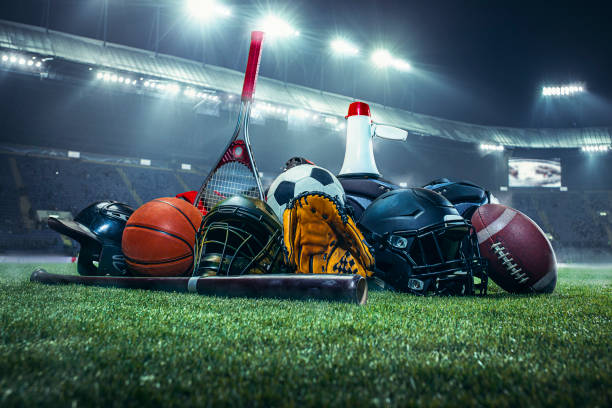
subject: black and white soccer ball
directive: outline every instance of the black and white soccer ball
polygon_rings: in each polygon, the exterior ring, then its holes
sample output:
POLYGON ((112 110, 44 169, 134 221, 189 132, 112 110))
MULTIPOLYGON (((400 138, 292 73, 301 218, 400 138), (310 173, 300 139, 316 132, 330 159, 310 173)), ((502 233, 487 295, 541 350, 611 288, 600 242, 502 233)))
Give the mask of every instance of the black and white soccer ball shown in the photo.
POLYGON ((292 168, 282 173, 274 180, 269 189, 266 200, 269 205, 282 223, 283 217, 283 213, 288 203, 296 196, 305 192, 322 192, 339 199, 343 205, 345 202, 345 193, 343 187, 335 176, 328 170, 318 166, 307 164, 303 164, 292 168))

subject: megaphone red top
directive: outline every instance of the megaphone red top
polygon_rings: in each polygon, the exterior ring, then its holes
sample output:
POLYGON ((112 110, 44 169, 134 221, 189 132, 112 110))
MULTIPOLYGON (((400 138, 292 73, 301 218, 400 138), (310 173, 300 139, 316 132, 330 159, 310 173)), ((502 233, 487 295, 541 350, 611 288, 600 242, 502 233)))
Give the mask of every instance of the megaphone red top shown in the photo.
POLYGON ((354 102, 349 105, 349 108, 347 116, 345 116, 345 120, 349 118, 347 117, 359 115, 371 117, 369 105, 363 102, 354 102))

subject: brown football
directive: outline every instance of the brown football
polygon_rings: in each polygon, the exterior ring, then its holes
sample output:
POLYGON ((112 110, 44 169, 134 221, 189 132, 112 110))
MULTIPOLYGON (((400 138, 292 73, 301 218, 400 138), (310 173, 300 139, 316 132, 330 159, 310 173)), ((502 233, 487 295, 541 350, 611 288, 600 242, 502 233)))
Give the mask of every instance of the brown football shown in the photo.
POLYGON ((556 285, 557 277, 557 270, 556 259, 553 248, 544 233, 534 221, 519 211, 500 204, 485 204, 477 209, 473 215, 471 221, 476 230, 481 254, 489 261, 488 272, 490 277, 501 287, 510 293, 552 293, 556 285))

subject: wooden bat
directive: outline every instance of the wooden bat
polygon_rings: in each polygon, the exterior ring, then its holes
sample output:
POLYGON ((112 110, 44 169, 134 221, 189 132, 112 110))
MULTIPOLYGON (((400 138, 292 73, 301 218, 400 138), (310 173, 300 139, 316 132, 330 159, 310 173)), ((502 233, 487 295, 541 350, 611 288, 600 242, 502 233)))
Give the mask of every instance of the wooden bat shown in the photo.
POLYGON ((280 274, 228 276, 188 277, 141 277, 89 276, 54 274, 49 273, 40 268, 31 273, 30 281, 53 285, 59 285, 76 284, 90 286, 150 290, 173 292, 184 292, 229 297, 272 298, 293 299, 309 299, 335 301, 352 303, 363 305, 367 302, 368 285, 364 277, 357 275, 305 274, 280 274))

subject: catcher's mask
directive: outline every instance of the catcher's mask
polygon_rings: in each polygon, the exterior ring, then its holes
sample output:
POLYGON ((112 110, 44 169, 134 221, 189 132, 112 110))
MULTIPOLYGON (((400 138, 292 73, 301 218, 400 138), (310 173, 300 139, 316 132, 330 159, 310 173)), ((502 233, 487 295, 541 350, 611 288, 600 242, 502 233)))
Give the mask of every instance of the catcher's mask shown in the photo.
POLYGON ((376 266, 375 275, 397 290, 418 294, 462 295, 485 294, 488 280, 486 273, 486 260, 480 256, 474 228, 462 217, 448 200, 441 195, 432 191, 418 188, 395 190, 384 194, 374 201, 365 211, 359 225, 368 241, 375 246, 376 266))
POLYGON ((265 202, 255 198, 244 196, 235 196, 221 202, 212 209, 203 220, 198 233, 198 242, 194 275, 238 275, 260 273, 277 273, 281 271, 282 265, 282 227, 272 210, 265 202))
POLYGON ((80 248, 77 264, 77 269, 80 275, 113 275, 120 276, 126 274, 126 264, 121 248, 122 235, 127 221, 134 210, 126 204, 113 201, 102 201, 91 204, 80 212, 73 221, 50 217, 47 222, 50 228, 79 242, 80 248))

